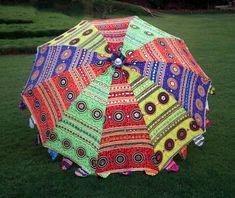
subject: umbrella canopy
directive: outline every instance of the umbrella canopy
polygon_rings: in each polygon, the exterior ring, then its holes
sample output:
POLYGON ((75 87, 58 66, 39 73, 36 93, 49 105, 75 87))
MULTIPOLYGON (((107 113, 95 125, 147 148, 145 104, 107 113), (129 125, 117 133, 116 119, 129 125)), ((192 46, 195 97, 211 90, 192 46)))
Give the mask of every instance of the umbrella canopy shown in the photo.
POLYGON ((60 36, 37 48, 36 60, 31 74, 22 94, 25 101, 35 120, 43 145, 70 159, 81 167, 85 172, 106 177, 111 173, 133 171, 144 171, 150 175, 155 175, 167 165, 175 155, 184 149, 187 144, 204 133, 206 126, 206 105, 208 92, 211 82, 190 53, 184 41, 153 26, 135 16, 126 18, 88 21, 83 21, 60 36))

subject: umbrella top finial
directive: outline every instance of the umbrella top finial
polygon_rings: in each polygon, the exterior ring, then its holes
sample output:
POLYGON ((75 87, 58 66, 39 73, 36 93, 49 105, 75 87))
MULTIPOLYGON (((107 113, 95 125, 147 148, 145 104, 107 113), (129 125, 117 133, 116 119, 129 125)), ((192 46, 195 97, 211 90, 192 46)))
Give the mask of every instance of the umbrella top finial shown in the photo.
POLYGON ((122 58, 117 58, 114 60, 114 64, 116 68, 121 68, 123 63, 121 59, 122 58))

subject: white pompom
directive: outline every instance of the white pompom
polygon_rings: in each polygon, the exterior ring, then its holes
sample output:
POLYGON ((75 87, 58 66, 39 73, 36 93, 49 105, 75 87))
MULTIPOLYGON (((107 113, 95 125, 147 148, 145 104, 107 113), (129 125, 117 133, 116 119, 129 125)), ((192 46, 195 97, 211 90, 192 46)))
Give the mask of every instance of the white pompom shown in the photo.
POLYGON ((29 119, 29 127, 33 129, 34 127, 35 129, 35 121, 33 116, 31 114, 31 117, 29 119))

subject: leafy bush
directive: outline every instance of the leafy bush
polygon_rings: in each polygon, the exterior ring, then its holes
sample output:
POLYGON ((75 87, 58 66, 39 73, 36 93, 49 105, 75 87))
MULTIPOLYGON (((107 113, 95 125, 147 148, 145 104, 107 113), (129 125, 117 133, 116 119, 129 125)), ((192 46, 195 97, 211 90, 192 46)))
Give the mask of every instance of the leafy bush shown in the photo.
POLYGON ((149 1, 152 6, 156 8, 161 8, 165 5, 169 3, 169 0, 151 0, 149 1))
POLYGON ((111 0, 92 0, 93 10, 94 15, 100 18, 105 18, 108 16, 106 15, 114 14, 118 14, 137 15, 146 15, 146 12, 139 6, 133 4, 122 2, 115 1, 111 0))

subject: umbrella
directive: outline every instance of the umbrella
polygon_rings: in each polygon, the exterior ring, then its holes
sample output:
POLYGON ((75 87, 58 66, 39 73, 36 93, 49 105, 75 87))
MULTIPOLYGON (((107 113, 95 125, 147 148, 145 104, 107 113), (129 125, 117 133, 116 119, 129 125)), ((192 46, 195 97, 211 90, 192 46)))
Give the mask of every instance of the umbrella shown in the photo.
POLYGON ((193 140, 200 146, 204 140, 203 134, 206 129, 206 116, 207 98, 211 81, 192 56, 183 40, 167 33, 134 16, 125 18, 84 21, 56 38, 37 48, 35 63, 27 83, 22 93, 23 98, 32 115, 34 121, 38 129, 43 146, 49 148, 48 152, 53 154, 54 160, 59 152, 63 157, 63 170, 74 163, 80 167, 75 174, 80 176, 95 175, 106 177, 111 173, 122 173, 126 175, 134 171, 143 171, 149 175, 155 175, 163 169, 174 171, 178 171, 179 167, 172 158, 179 153, 182 158, 186 157, 188 144, 193 140))

